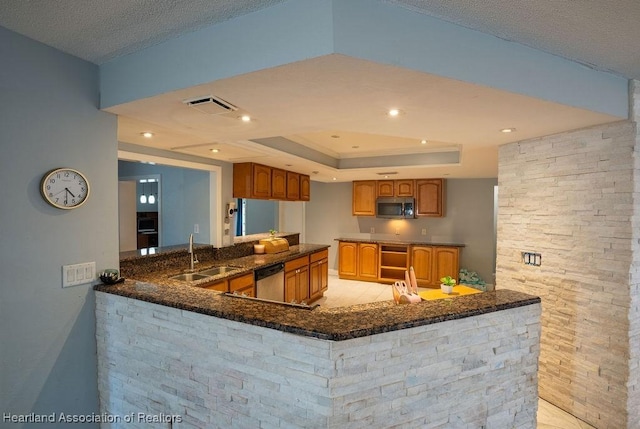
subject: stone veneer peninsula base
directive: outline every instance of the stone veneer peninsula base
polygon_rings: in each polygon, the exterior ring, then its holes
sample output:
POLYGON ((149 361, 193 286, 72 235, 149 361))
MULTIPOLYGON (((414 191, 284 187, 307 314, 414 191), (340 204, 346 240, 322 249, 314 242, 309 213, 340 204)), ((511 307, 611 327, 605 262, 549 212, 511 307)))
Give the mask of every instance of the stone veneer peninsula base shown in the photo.
MULTIPOLYGON (((454 298, 449 304, 428 302, 406 306, 378 303, 381 307, 354 306, 337 309, 304 310, 281 308, 282 316, 296 320, 297 312, 318 322, 324 318, 363 318, 361 329, 331 340, 322 332, 291 333, 299 328, 282 321, 278 324, 245 315, 239 318, 232 306, 241 306, 244 300, 227 297, 229 308, 222 317, 133 298, 123 289, 112 294, 107 287, 96 287, 98 371, 101 412, 114 416, 171 416, 172 422, 151 423, 134 419, 125 427, 156 428, 384 428, 395 427, 436 428, 535 428, 538 396, 537 383, 541 307, 539 299, 521 293, 519 306, 496 307, 486 312, 467 311, 467 315, 446 316, 437 321, 390 326, 387 332, 371 333, 380 330, 380 319, 395 314, 418 314, 434 306, 457 308, 473 302, 473 296, 454 298), (380 316, 375 323, 366 322, 372 311, 380 316)), ((479 294, 498 302, 501 295, 498 291, 479 294)), ((102 423, 103 428, 118 427, 122 424, 102 423)), ((138 285, 140 289, 156 289, 153 285, 138 285)))

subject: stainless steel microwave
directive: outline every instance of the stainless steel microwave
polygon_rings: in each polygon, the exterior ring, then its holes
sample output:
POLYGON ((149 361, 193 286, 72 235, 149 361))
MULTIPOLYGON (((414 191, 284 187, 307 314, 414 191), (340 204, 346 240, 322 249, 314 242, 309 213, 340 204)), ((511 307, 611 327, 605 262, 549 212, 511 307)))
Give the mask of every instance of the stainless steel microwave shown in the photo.
POLYGON ((415 199, 411 198, 395 198, 386 197, 376 199, 376 217, 381 218, 389 218, 393 219, 408 218, 414 218, 415 203, 415 199))

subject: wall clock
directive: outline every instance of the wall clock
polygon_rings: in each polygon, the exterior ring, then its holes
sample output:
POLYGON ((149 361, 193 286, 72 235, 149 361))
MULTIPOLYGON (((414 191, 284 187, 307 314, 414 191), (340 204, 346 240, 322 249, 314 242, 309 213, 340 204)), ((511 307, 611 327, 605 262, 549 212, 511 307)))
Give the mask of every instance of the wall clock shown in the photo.
POLYGON ((90 187, 89 182, 82 172, 69 168, 57 168, 45 174, 41 182, 41 193, 46 202, 59 209, 73 209, 79 207, 85 203, 90 193, 90 187))

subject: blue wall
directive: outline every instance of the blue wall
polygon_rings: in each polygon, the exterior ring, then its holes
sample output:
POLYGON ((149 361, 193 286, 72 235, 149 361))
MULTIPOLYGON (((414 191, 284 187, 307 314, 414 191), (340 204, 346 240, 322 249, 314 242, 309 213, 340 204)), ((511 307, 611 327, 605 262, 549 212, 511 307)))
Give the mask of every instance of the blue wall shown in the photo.
POLYGON ((209 172, 184 168, 139 163, 135 162, 118 161, 118 177, 128 177, 152 175, 160 175, 160 185, 161 193, 159 202, 161 227, 160 238, 160 246, 166 246, 187 243, 189 235, 194 229, 194 223, 199 225, 199 233, 194 233, 194 240, 199 243, 209 243, 210 237, 210 208, 209 172))
POLYGON ((278 210, 279 206, 277 201, 265 200, 257 200, 247 199, 245 207, 245 235, 248 235, 267 232, 271 229, 278 230, 278 210))
POLYGON ((4 413, 18 414, 37 413, 89 414, 98 412, 94 293, 90 284, 62 288, 62 265, 95 261, 97 270, 118 266, 117 153, 117 125, 115 116, 98 110, 98 68, 94 65, 65 54, 0 27, 0 182, 0 255, 0 410, 4 413), (91 193, 85 205, 74 210, 60 210, 48 205, 40 196, 39 187, 41 178, 47 171, 59 167, 72 167, 84 172, 90 182, 91 193))

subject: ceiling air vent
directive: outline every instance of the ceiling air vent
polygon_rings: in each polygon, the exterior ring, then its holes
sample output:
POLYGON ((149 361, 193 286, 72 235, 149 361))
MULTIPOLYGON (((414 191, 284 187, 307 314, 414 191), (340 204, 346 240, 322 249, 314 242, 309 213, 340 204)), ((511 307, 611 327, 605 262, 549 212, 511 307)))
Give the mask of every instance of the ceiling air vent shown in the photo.
POLYGON ((183 103, 202 113, 210 115, 217 115, 234 112, 238 110, 238 108, 222 99, 212 96, 205 96, 182 101, 183 103))

